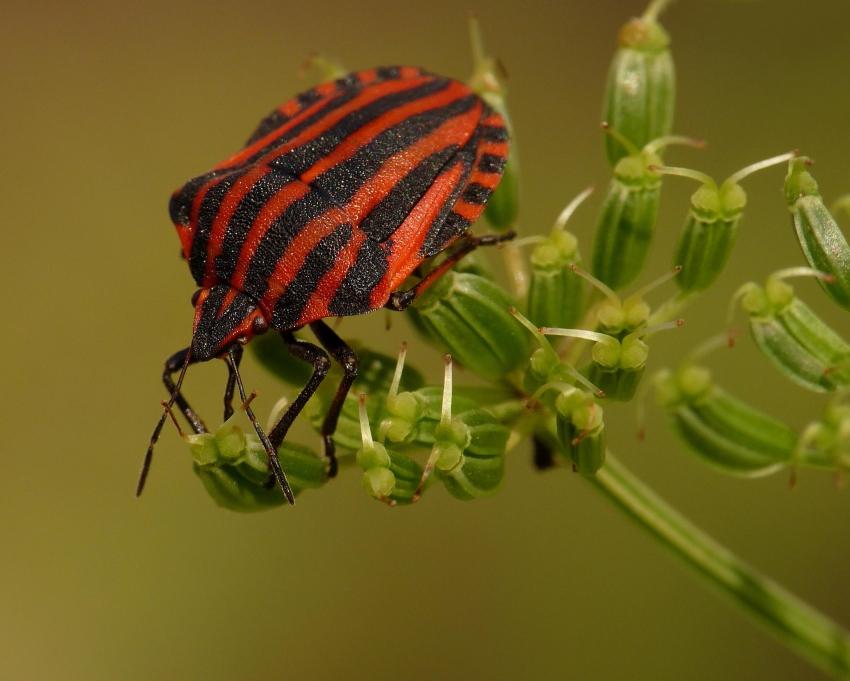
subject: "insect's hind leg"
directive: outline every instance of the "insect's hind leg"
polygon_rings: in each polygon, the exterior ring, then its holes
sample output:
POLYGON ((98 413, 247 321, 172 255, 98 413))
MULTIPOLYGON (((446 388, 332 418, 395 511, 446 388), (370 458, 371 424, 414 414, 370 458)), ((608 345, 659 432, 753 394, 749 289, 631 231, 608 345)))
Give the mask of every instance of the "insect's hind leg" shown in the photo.
POLYGON ((359 360, 355 352, 326 324, 322 321, 317 321, 310 324, 311 329, 321 344, 343 368, 343 377, 340 382, 330 407, 326 415, 321 428, 321 434, 323 439, 325 456, 329 458, 329 477, 334 477, 337 472, 337 461, 335 457, 335 446, 333 438, 345 399, 358 373, 359 360))
POLYGON ((469 234, 462 236, 455 247, 440 265, 433 270, 409 290, 403 291, 397 291, 391 294, 385 307, 399 312, 405 309, 441 276, 463 258, 478 247, 496 245, 514 239, 517 233, 511 230, 503 234, 495 235, 486 235, 479 237, 469 234))

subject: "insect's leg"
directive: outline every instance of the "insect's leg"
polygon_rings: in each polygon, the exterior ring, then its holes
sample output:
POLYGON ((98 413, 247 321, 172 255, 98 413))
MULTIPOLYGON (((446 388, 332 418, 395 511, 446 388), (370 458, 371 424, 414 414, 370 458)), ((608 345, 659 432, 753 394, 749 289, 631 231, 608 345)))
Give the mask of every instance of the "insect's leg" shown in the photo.
POLYGON ((317 321, 310 324, 312 330, 321 344, 342 367, 344 373, 330 407, 322 424, 321 434, 323 438, 325 456, 329 459, 329 477, 335 477, 337 470, 337 461, 335 457, 335 445, 333 441, 333 437, 345 399, 357 375, 359 360, 354 351, 326 324, 322 321, 317 321))
POLYGON ((307 402, 319 386, 325 377, 330 367, 330 361, 327 354, 319 347, 311 343, 295 338, 291 332, 280 332, 289 350, 294 356, 313 365, 314 369, 310 378, 305 386, 289 406, 270 432, 269 437, 271 443, 275 450, 280 447, 290 427, 307 402))
MULTIPOLYGON (((179 391, 185 372, 189 365, 197 362, 190 352, 190 348, 185 348, 171 356, 166 360, 162 377, 170 397, 168 405, 176 404, 187 420, 193 431, 197 434, 208 432, 206 426, 179 391), (173 379, 173 374, 181 372, 176 385, 173 379)), ((142 493, 149 470, 152 458, 153 450, 158 440, 167 417, 167 411, 163 413, 152 434, 137 484, 136 497, 142 493)))
POLYGON ((238 368, 241 358, 241 346, 237 344, 230 347, 227 353, 227 363, 232 376, 234 376, 236 385, 243 403, 243 407, 256 432, 267 454, 269 466, 273 472, 267 488, 272 488, 276 479, 290 504, 294 505, 294 495, 277 457, 276 446, 273 446, 270 440, 258 422, 255 415, 249 405, 250 401, 247 396, 238 368))
POLYGON ((232 353, 235 366, 229 361, 224 361, 228 368, 228 378, 224 395, 224 416, 223 420, 226 421, 232 416, 234 411, 232 405, 233 396, 236 385, 236 378, 239 365, 242 357, 243 351, 241 346, 237 346, 232 353))
POLYGON ((457 245, 439 266, 433 270, 408 291, 397 291, 391 294, 385 307, 397 311, 401 311, 408 307, 412 302, 441 276, 465 256, 479 247, 499 244, 513 239, 517 234, 511 230, 503 234, 478 237, 470 234, 462 236, 457 245))

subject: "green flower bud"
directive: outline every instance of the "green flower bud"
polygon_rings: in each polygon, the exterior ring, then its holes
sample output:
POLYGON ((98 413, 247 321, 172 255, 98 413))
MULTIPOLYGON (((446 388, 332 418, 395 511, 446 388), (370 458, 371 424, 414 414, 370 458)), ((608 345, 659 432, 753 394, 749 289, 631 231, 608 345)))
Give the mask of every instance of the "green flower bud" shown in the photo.
POLYGON ((499 61, 486 55, 476 15, 470 15, 469 26, 473 54, 474 70, 468 82, 471 89, 475 92, 496 112, 503 118, 511 138, 511 148, 501 180, 488 201, 483 214, 486 221, 497 231, 506 231, 515 225, 517 217, 519 201, 519 160, 511 122, 505 101, 506 91, 504 80, 504 70, 499 61))
POLYGON ((681 290, 686 293, 703 291, 711 286, 721 274, 727 263, 737 238, 746 201, 746 194, 738 184, 745 177, 758 170, 787 161, 795 155, 791 152, 750 165, 735 173, 718 186, 713 179, 702 173, 682 168, 652 166, 653 170, 661 173, 688 177, 704 183, 692 196, 689 214, 685 221, 673 258, 674 265, 682 267, 675 281, 681 290))
POLYGON ((793 158, 789 163, 789 172, 785 180, 783 191, 792 215, 792 222, 804 254, 812 268, 831 275, 831 280, 819 279, 819 284, 835 303, 846 310, 850 310, 850 248, 840 228, 824 204, 815 181, 806 168, 812 162, 807 157, 793 158))
POLYGON ((642 299, 646 294, 663 284, 678 274, 682 268, 675 268, 671 271, 646 285, 625 299, 621 299, 612 289, 588 273, 576 267, 571 267, 575 273, 589 282, 607 297, 598 307, 597 316, 597 325, 601 332, 621 339, 627 335, 645 327, 650 316, 650 306, 642 299))
MULTIPOLYGON (((619 35, 619 46, 609 71, 602 118, 639 148, 653 140, 669 134, 672 128, 676 87, 674 63, 669 49, 670 37, 657 20, 657 15, 664 3, 653 2, 641 18, 633 19, 622 28, 619 35)), ((628 152, 624 145, 613 137, 605 137, 606 157, 613 168, 628 152)))
POLYGON ((603 124, 606 131, 628 149, 629 155, 620 159, 614 168, 614 175, 597 219, 592 250, 591 269, 594 276, 612 289, 618 291, 633 283, 643 270, 647 260, 657 220, 661 189, 661 175, 648 168, 661 165, 660 149, 670 144, 683 144, 699 147, 705 146, 703 142, 679 136, 667 136, 656 139, 640 149, 610 126, 603 124))
POLYGON ((531 272, 528 294, 527 316, 536 326, 571 326, 579 322, 584 308, 584 284, 570 269, 570 265, 581 265, 576 236, 564 229, 567 222, 575 210, 593 190, 592 186, 581 193, 566 207, 557 220, 549 236, 537 242, 530 258, 531 272))
POLYGON ((693 364, 694 357, 726 341, 726 337, 711 340, 681 365, 676 372, 662 371, 653 379, 659 403, 665 410, 672 430, 692 453, 713 467, 725 472, 743 476, 765 475, 777 471, 791 461, 797 442, 797 434, 783 423, 731 396, 714 383, 708 370, 693 364))
POLYGON ((642 329, 627 335, 621 341, 612 336, 586 330, 572 329, 541 328, 540 332, 545 335, 555 335, 572 337, 595 341, 591 351, 592 362, 580 372, 609 399, 620 401, 628 401, 633 398, 643 374, 648 354, 648 346, 639 338, 667 329, 676 328, 684 322, 680 320, 642 329))
POLYGON ((423 474, 421 466, 405 455, 386 448, 383 444, 373 441, 366 406, 366 394, 360 393, 358 400, 359 419, 361 430, 362 445, 356 454, 356 461, 364 472, 362 483, 367 493, 379 500, 392 506, 399 504, 408 504, 412 502, 423 474))
POLYGON ((462 364, 472 371, 489 380, 499 380, 524 363, 528 356, 528 338, 507 310, 513 303, 505 292, 493 282, 476 275, 449 271, 424 292, 408 310, 408 317, 417 329, 423 331, 426 338, 451 354, 462 364))
POLYGON ((575 383, 579 383, 600 397, 604 397, 604 393, 567 362, 561 361, 554 349, 539 329, 515 309, 511 307, 511 314, 522 323, 540 344, 540 348, 533 353, 529 366, 524 375, 523 386, 525 391, 534 394, 532 402, 539 400, 550 408, 554 408, 554 398, 545 391, 553 384, 562 384, 571 385, 575 383))
POLYGON ((807 305, 794 295, 793 289, 784 279, 795 276, 813 276, 820 279, 829 275, 807 268, 791 268, 774 273, 769 277, 764 289, 751 282, 741 287, 731 299, 729 311, 730 322, 738 299, 749 316, 752 336, 761 353, 781 372, 797 384, 817 392, 830 392, 850 385, 850 345, 820 319, 807 305))

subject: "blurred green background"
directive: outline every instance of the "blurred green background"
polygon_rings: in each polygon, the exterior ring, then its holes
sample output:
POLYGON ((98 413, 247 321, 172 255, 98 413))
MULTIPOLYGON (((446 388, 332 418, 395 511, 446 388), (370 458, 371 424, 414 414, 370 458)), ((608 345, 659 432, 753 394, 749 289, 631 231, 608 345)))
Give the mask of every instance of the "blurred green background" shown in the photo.
MULTIPOLYGON (((1 679, 353 679, 378 677, 492 679, 813 679, 822 677, 700 584, 579 478, 563 471, 536 474, 525 448, 513 452, 503 490, 491 500, 462 503, 437 490, 415 507, 391 510, 363 494, 357 472, 347 471, 321 491, 303 493, 296 507, 246 517, 215 508, 192 472, 187 449, 169 426, 164 433, 144 497, 132 497, 140 462, 160 409, 162 360, 190 339, 192 282, 166 209, 170 191, 236 150, 263 115, 311 83, 297 77, 298 64, 314 50, 337 58, 353 70, 400 62, 465 79, 471 70, 465 12, 478 10, 488 48, 508 66, 511 110, 523 161, 521 227, 525 234, 546 231, 561 208, 588 182, 607 183, 599 122, 604 81, 620 25, 643 9, 643 2, 429 0, 334 2, 68 2, 4 2, 0 22, 0 145, 2 164, 3 384, 0 466, 0 675, 1 679)), ((666 159, 724 178, 748 163, 796 148, 816 159, 815 174, 828 201, 850 189, 850 4, 842 0, 731 3, 714 0, 679 0, 662 19, 672 34, 680 88, 675 131, 708 139, 708 150, 671 149, 666 159)), ((783 475, 748 482, 711 472, 680 449, 653 408, 646 443, 636 444, 633 404, 606 411, 611 446, 630 467, 687 515, 749 561, 838 620, 850 625, 848 490, 834 490, 830 473, 803 472, 793 493, 783 475)), ((686 328, 653 340, 651 363, 657 368, 722 327, 727 299, 741 282, 802 261, 779 190, 784 170, 773 168, 743 181, 751 199, 740 242, 724 278, 687 316, 686 328)), ((744 338, 733 351, 709 359, 724 387, 800 427, 817 416, 824 403, 776 374, 744 338)), ((666 181, 657 244, 644 281, 665 271, 695 183, 672 177, 666 181)), ((191 370, 186 392, 213 423, 226 373, 218 362, 191 370)), ((387 335, 381 314, 342 322, 343 337, 379 340, 389 353, 413 333, 400 317, 387 335)), ((248 359, 243 372, 265 415, 283 389, 248 359)), ((811 285, 800 284, 801 295, 847 335, 848 319, 811 285)), ((586 255, 599 192, 572 222, 586 255)), ((441 364, 437 353, 418 345, 411 361, 437 379, 441 364)), ((317 446, 317 437, 302 427, 295 439, 317 446)))

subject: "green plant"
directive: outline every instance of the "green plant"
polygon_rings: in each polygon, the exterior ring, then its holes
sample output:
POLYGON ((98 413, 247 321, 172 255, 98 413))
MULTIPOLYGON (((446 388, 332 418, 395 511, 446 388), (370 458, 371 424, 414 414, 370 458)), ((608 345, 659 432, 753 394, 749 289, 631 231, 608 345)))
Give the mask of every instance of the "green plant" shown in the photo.
MULTIPOLYGON (((522 242, 505 247, 514 290, 507 293, 477 256, 468 258, 424 294, 406 315, 418 333, 489 383, 486 388, 453 385, 449 360, 443 386, 430 386, 404 362, 367 348, 360 352, 363 367, 344 406, 335 438, 342 466, 362 468, 365 491, 390 506, 415 503, 439 483, 456 499, 470 500, 494 495, 503 477, 505 456, 530 437, 546 455, 537 460, 542 467, 571 467, 659 541, 794 650, 837 677, 850 678, 850 634, 751 568, 687 521, 624 468, 606 447, 604 409, 610 400, 629 401, 650 382, 674 432, 689 450, 718 470, 746 477, 806 466, 842 471, 850 466, 850 416, 842 391, 848 358, 847 344, 812 313, 784 282, 788 272, 774 273, 764 290, 749 283, 740 291, 758 347, 781 372, 808 389, 837 393, 823 417, 799 432, 723 391, 706 369, 695 364, 704 347, 650 381, 643 375, 655 332, 678 325, 680 315, 721 276, 737 236, 746 197, 736 182, 753 170, 789 160, 785 192, 802 249, 833 301, 846 308, 846 281, 850 280, 850 251, 802 160, 789 153, 749 166, 719 186, 704 174, 661 166, 656 151, 670 141, 693 141, 670 136, 675 88, 668 36, 656 19, 665 2, 654 1, 644 17, 625 26, 611 72, 604 111, 612 127, 605 146, 616 176, 598 218, 591 259, 594 278, 581 270, 578 241, 564 226, 585 193, 569 205, 547 239, 537 239, 527 265, 519 253, 522 242), (674 277, 680 291, 653 311, 644 299, 649 286, 623 299, 616 293, 640 277, 650 248, 664 173, 692 176, 704 183, 692 199, 669 277, 674 277)), ((234 510, 261 510, 286 503, 278 489, 269 490, 259 444, 229 421, 218 432, 190 442, 196 470, 216 502, 234 510)), ((321 456, 289 443, 279 453, 296 493, 326 484, 321 456)), ((508 174, 485 214, 496 230, 514 225, 519 203, 519 163, 514 152, 508 174)), ((499 112, 507 113, 496 61, 486 58, 473 23, 476 70, 470 82, 499 112)), ((259 359, 284 382, 298 382, 304 371, 270 335, 253 343, 259 359)), ((317 429, 334 393, 328 380, 311 401, 304 413, 317 429)))

